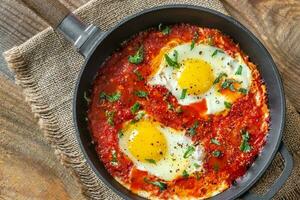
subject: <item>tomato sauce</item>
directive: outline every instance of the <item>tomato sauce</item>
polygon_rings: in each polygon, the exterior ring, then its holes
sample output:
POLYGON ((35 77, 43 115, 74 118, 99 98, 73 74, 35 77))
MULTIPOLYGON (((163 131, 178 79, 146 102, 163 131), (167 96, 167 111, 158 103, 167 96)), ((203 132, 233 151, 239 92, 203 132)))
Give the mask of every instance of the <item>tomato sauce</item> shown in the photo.
POLYGON ((262 148, 268 131, 268 113, 265 86, 255 66, 233 41, 229 37, 214 29, 202 28, 186 24, 172 26, 169 34, 165 34, 154 28, 140 33, 124 44, 120 50, 112 54, 99 70, 98 75, 94 83, 88 113, 89 126, 100 159, 104 164, 109 173, 135 192, 145 190, 162 199, 166 199, 171 195, 176 195, 180 197, 190 196, 199 197, 210 197, 213 191, 218 190, 218 185, 224 183, 227 189, 238 177, 243 176, 262 148), (183 43, 192 41, 196 31, 198 34, 197 43, 208 43, 222 49, 231 56, 241 55, 252 72, 252 84, 249 92, 236 100, 229 111, 216 115, 204 115, 206 108, 205 100, 188 106, 179 105, 176 98, 163 86, 149 86, 146 79, 151 73, 151 62, 168 42, 175 39, 183 43), (118 145, 118 138, 123 123, 132 120, 136 116, 129 110, 135 102, 139 102, 144 110, 162 124, 176 129, 187 130, 198 120, 197 133, 191 137, 194 142, 201 141, 206 151, 204 173, 184 178, 180 178, 169 182, 161 181, 168 186, 164 190, 144 180, 160 181, 158 178, 135 168, 132 162, 120 149, 118 145), (142 44, 144 51, 144 60, 139 64, 133 64, 128 61, 128 57, 135 54, 142 44), (249 152, 241 151, 243 129, 248 131, 250 137, 248 142, 251 147, 249 152), (110 101, 101 99, 101 93, 112 94, 118 91, 121 95, 117 101, 110 101), (139 90, 148 91, 148 98, 140 98, 134 93, 139 90), (218 157, 212 156, 215 150, 221 152, 218 157), (217 139, 218 144, 212 143, 212 139, 217 139))

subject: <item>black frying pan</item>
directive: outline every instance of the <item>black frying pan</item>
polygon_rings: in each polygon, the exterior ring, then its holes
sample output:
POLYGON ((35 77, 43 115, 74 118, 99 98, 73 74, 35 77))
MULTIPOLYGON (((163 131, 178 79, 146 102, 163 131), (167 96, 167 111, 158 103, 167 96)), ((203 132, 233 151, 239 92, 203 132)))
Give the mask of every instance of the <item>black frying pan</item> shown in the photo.
POLYGON ((266 144, 261 153, 247 172, 245 176, 229 189, 212 198, 217 200, 234 199, 238 197, 245 199, 271 199, 282 186, 290 174, 293 166, 293 161, 291 156, 281 141, 285 122, 285 101, 282 84, 278 71, 271 56, 259 40, 253 34, 237 21, 216 11, 201 7, 188 5, 172 5, 162 6, 146 10, 130 17, 129 17, 107 32, 102 31, 93 25, 87 26, 72 14, 62 5, 55 0, 22 0, 54 28, 63 34, 76 48, 86 59, 85 63, 82 68, 76 84, 76 89, 74 94, 73 113, 74 122, 76 129, 77 138, 88 163, 101 180, 123 198, 128 199, 144 199, 132 193, 123 187, 110 176, 99 159, 88 133, 88 125, 85 119, 88 108, 84 98, 84 93, 90 90, 94 79, 97 74, 99 68, 106 58, 111 55, 113 51, 117 49, 123 41, 135 34, 150 27, 154 27, 161 23, 165 24, 186 23, 195 24, 201 26, 215 28, 232 37, 249 56, 252 62, 256 63, 267 87, 271 121, 270 129, 266 144), (278 151, 279 150, 285 161, 285 166, 281 175, 269 189, 267 193, 259 196, 248 191, 254 183, 256 183, 268 167, 278 151))

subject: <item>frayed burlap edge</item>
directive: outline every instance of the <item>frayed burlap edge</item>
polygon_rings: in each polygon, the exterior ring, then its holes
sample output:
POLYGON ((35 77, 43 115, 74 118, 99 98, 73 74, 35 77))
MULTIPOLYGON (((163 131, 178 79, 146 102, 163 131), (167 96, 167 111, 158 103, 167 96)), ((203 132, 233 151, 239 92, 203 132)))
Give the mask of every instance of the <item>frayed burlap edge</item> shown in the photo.
MULTIPOLYGON (((60 131, 57 120, 53 114, 51 109, 42 101, 42 93, 35 82, 33 77, 29 73, 27 65, 18 47, 15 47, 3 54, 7 62, 10 69, 15 72, 16 80, 17 85, 21 86, 25 100, 31 106, 31 110, 38 119, 38 123, 46 138, 53 148, 61 163, 68 168, 71 168, 70 172, 76 179, 78 183, 82 183, 80 188, 82 192, 86 197, 94 199, 108 199, 107 193, 109 189, 101 184, 99 185, 98 179, 88 166, 86 164, 86 160, 80 152, 80 149, 75 145, 70 142, 66 142, 67 140, 62 132, 60 131)), ((117 199, 120 198, 112 192, 111 199, 117 199)))

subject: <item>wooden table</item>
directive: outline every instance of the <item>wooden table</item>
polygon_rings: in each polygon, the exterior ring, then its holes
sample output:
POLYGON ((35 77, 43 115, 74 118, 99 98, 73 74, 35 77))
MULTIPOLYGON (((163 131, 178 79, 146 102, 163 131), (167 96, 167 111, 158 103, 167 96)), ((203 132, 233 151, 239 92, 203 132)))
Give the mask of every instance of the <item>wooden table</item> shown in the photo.
MULTIPOLYGON (((55 153, 47 143, 32 114, 29 107, 24 101, 20 88, 14 84, 13 76, 7 68, 4 59, 0 57, 0 157, 0 199, 82 199, 83 197, 80 192, 80 188, 76 182, 74 177, 69 173, 68 169, 64 168, 56 157, 55 153)), ((237 19, 257 35, 265 45, 271 53, 279 68, 285 85, 285 90, 289 98, 299 111, 300 111, 300 67, 300 0, 288 0, 284 1, 272 0, 225 0, 224 4, 227 10, 237 19)), ((16 45, 21 44, 34 35, 47 27, 47 24, 26 8, 15 0, 0 0, 0 53, 16 45)), ((72 11, 89 0, 61 0, 72 11)))

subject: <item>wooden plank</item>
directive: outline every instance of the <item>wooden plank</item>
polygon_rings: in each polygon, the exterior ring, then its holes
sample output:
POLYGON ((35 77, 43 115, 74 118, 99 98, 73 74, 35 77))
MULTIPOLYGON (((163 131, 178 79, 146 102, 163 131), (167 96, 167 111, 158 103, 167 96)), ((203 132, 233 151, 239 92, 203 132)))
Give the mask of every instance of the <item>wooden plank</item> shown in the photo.
POLYGON ((64 167, 59 161, 56 156, 53 149, 48 144, 46 140, 38 126, 37 120, 33 116, 28 105, 25 102, 20 88, 2 76, 0 76, 0 127, 0 195, 0 199, 83 199, 79 185, 69 170, 64 167))
MULTIPOLYGON (((9 49, 15 46, 19 45, 23 43, 31 37, 43 30, 49 25, 45 22, 29 9, 17 0, 0 0, 0 39, 0 54, 9 49)), ((64 5, 72 11, 85 3, 89 0, 60 0, 64 5)), ((13 75, 8 69, 4 59, 1 55, 0 58, 0 73, 4 75, 9 79, 13 80, 13 75)))
POLYGON ((300 80, 299 82, 300 74, 300 6, 300 0, 288 0, 284 1, 272 0, 249 0, 245 1, 235 0, 225 0, 224 4, 227 10, 237 19, 259 37, 271 54, 277 65, 281 73, 285 88, 285 92, 290 100, 296 108, 299 113, 300 111, 300 80))

